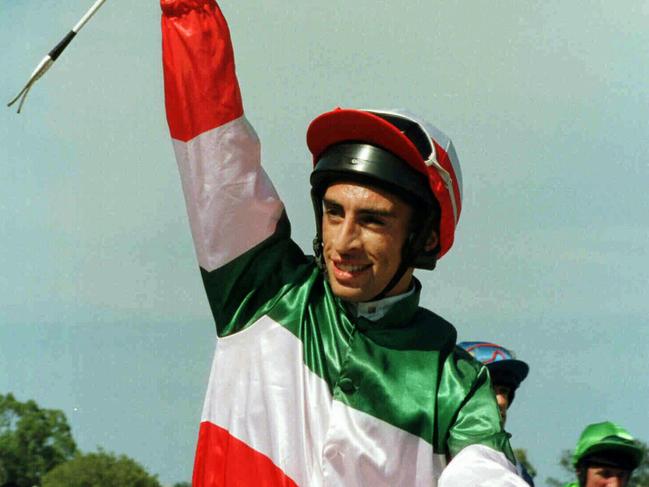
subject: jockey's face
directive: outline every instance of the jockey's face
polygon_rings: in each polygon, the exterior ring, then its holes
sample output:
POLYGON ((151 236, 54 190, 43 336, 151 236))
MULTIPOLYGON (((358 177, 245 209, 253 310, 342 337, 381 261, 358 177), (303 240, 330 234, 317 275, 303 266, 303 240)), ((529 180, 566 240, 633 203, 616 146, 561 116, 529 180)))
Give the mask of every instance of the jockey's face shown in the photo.
POLYGON ((629 481, 630 475, 630 470, 608 466, 589 466, 586 473, 586 482, 585 487, 625 487, 629 481))
POLYGON ((507 415, 507 409, 509 408, 510 402, 509 398, 510 396, 511 388, 507 386, 500 384, 494 384, 493 387, 496 398, 502 421, 503 425, 506 423, 507 415))
MULTIPOLYGON (((379 188, 355 183, 334 183, 326 189, 323 199, 323 213, 322 230, 323 252, 329 283, 334 294, 348 301, 361 302, 370 300, 381 293, 395 274, 401 262, 403 247, 409 232, 412 215, 412 208, 396 196, 379 188)), ((409 288, 413 269, 409 268, 400 280, 387 294, 389 296, 403 293, 409 288)))

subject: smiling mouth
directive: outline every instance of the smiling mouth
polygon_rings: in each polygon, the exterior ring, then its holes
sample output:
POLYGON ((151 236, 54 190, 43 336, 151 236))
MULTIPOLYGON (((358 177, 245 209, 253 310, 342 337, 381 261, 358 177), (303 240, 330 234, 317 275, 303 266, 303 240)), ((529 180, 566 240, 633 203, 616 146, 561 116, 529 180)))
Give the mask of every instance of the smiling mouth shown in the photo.
POLYGON ((361 271, 369 267, 369 265, 368 264, 362 265, 357 265, 338 263, 334 263, 335 266, 339 269, 343 271, 352 273, 361 271))
POLYGON ((371 267, 371 264, 352 264, 341 262, 332 261, 334 273, 337 280, 342 281, 348 280, 356 277, 371 267))

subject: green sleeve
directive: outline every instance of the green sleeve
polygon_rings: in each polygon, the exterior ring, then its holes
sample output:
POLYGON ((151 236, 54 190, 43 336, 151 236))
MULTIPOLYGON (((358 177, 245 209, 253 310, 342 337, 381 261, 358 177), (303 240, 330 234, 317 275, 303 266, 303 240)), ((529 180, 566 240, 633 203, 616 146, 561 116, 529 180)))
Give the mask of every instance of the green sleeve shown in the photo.
POLYGON ((289 289, 297 285, 313 271, 314 267, 298 246, 290 239, 290 224, 284 212, 278 223, 274 234, 259 244, 223 266, 210 272, 201 269, 202 277, 211 309, 215 320, 218 336, 222 337, 240 331, 268 312, 276 301, 289 289))
POLYGON ((488 371, 486 367, 472 358, 462 350, 456 348, 446 361, 440 384, 438 396, 445 399, 439 401, 438 422, 441 431, 446 432, 441 438, 446 440, 446 445, 440 445, 440 449, 453 457, 467 446, 477 444, 483 445, 503 453, 514 464, 515 458, 509 443, 509 435, 503 429, 497 404, 491 385, 488 371))

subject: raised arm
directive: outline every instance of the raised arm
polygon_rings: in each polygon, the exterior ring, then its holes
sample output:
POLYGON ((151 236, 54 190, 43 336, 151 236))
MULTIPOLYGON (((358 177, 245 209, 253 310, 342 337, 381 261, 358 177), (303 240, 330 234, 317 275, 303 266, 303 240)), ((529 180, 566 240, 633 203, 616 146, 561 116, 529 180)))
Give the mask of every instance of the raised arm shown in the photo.
POLYGON ((219 334, 232 333, 245 326, 245 314, 233 308, 235 301, 240 302, 260 287, 260 280, 274 273, 269 262, 263 269, 253 263, 256 254, 250 251, 279 233, 288 241, 288 223, 277 226, 283 213, 283 206, 271 182, 261 166, 259 141, 252 127, 245 118, 237 79, 229 28, 215 0, 161 0, 165 104, 168 122, 181 177, 195 248, 219 334), (230 321, 234 314, 240 316, 237 323, 230 321))

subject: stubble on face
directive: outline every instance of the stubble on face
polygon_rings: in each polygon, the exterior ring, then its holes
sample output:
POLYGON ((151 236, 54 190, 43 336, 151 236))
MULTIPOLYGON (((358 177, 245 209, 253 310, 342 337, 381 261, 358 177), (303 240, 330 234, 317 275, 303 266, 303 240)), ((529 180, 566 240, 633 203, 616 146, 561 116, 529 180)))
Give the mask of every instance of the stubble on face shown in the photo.
MULTIPOLYGON (((354 183, 334 183, 326 189, 323 199, 323 216, 322 227, 323 253, 329 282, 334 294, 350 302, 358 302, 369 301, 382 292, 398 270, 402 256, 402 250, 408 234, 413 210, 397 196, 376 187, 354 183)), ((391 296, 405 292, 409 287, 412 277, 412 269, 409 269, 387 295, 391 296)))

